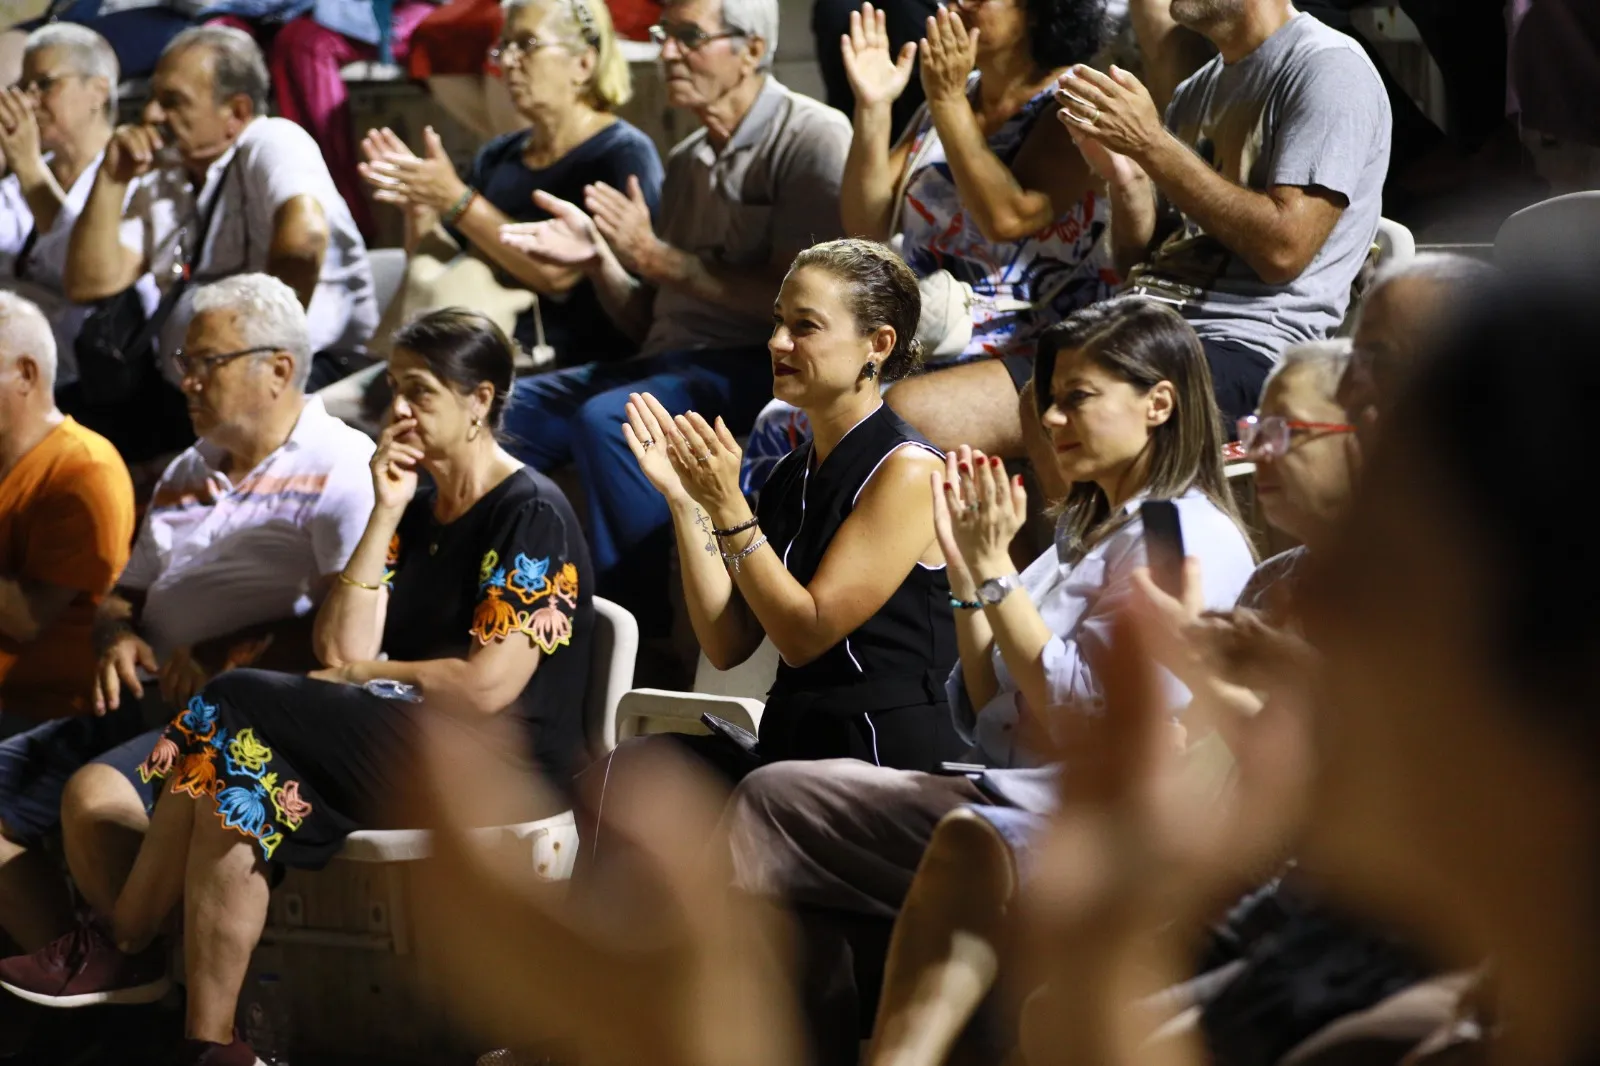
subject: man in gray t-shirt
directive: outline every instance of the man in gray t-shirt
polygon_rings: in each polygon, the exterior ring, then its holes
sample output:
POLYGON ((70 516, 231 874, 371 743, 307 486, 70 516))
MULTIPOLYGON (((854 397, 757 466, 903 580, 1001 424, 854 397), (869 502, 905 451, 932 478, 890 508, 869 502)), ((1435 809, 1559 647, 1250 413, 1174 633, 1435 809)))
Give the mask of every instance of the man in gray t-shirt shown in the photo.
POLYGON ((1108 181, 1113 208, 1112 237, 1119 267, 1128 275, 1130 291, 1177 304, 1201 338, 1210 361, 1219 404, 1230 421, 1253 411, 1265 375, 1284 347, 1328 335, 1345 317, 1351 286, 1375 237, 1390 148, 1391 114, 1380 76, 1355 41, 1294 10, 1287 0, 1172 0, 1172 17, 1216 43, 1220 54, 1179 87, 1162 123, 1146 89, 1131 75, 1114 67, 1109 75, 1075 66, 1061 80, 1061 116, 1090 163, 1108 181))

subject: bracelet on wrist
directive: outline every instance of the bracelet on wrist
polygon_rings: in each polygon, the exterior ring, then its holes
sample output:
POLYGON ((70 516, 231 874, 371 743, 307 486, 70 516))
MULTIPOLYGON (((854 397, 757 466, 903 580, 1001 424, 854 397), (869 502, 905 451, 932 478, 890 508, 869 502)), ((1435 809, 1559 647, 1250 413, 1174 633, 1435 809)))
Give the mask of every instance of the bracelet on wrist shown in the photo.
POLYGON ((768 539, 764 534, 754 540, 745 548, 735 553, 722 553, 722 557, 726 566, 730 566, 735 573, 741 572, 741 562, 767 543, 768 539))
POLYGON ((753 516, 748 521, 726 529, 712 528, 713 535, 719 538, 725 538, 745 532, 755 527, 759 522, 759 518, 753 516))
POLYGON ((345 572, 341 571, 338 575, 338 579, 341 583, 350 587, 358 588, 371 591, 379 591, 384 589, 386 585, 382 583, 370 583, 359 581, 349 576, 345 572))
POLYGON ((442 213, 440 217, 444 225, 454 225, 467 210, 475 198, 479 195, 477 190, 468 185, 457 201, 442 213))
POLYGON ((952 594, 949 597, 950 606, 955 609, 966 610, 982 610, 983 604, 976 600, 963 600, 952 594))

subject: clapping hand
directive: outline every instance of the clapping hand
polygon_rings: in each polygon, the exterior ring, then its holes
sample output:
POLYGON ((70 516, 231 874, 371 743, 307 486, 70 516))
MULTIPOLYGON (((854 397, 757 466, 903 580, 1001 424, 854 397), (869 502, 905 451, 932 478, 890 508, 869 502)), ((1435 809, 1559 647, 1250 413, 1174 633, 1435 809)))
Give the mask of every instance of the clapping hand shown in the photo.
POLYGON ((651 394, 630 394, 626 407, 627 421, 622 428, 624 438, 647 480, 671 503, 681 502, 690 498, 673 464, 667 447, 668 435, 667 427, 672 425, 672 418, 665 409, 651 394))
POLYGON ((661 243, 654 232, 648 203, 636 176, 629 176, 626 194, 601 181, 585 187, 585 204, 599 233, 613 250, 624 267, 633 273, 648 277, 661 243))
POLYGON ((1117 157, 1131 157, 1130 163, 1143 157, 1166 132, 1160 115, 1148 90, 1136 77, 1114 65, 1108 75, 1082 63, 1071 68, 1058 79, 1057 99, 1063 106, 1059 116, 1073 134, 1086 158, 1101 177, 1109 181, 1127 169, 1117 157))
POLYGON ((1009 545, 1026 522, 1027 495, 1020 478, 1008 479, 1002 460, 964 445, 946 456, 946 470, 942 478, 935 474, 934 493, 935 527, 950 570, 952 589, 961 599, 971 599, 969 590, 975 582, 1012 572, 1009 545))
POLYGON ((967 30, 955 9, 941 5, 937 13, 926 20, 925 37, 921 44, 921 78, 926 98, 931 108, 958 100, 965 101, 967 81, 976 64, 979 29, 967 30))
POLYGON ((843 63, 857 106, 864 109, 888 105, 900 97, 908 84, 915 61, 917 46, 914 42, 906 42, 897 58, 891 54, 885 12, 866 2, 860 10, 850 14, 850 31, 840 39, 843 63))
POLYGON ((485 847, 473 827, 523 820, 536 809, 561 809, 511 770, 500 752, 517 748, 516 739, 491 726, 480 733, 435 714, 419 720, 416 816, 433 829, 434 857, 418 865, 418 930, 434 947, 440 988, 478 1029, 514 1048, 533 1049, 556 1044, 583 1062, 611 1066, 651 1063, 655 1066, 799 1066, 802 1047, 792 980, 777 912, 731 893, 726 840, 717 829, 726 794, 669 753, 646 753, 608 786, 606 834, 638 850, 650 883, 622 898, 653 901, 647 913, 623 904, 595 917, 592 891, 581 896, 532 875, 526 854, 498 856, 485 847))
POLYGON ((686 491, 705 511, 714 524, 724 527, 740 524, 749 509, 738 483, 743 452, 720 415, 712 425, 696 412, 690 411, 672 420, 668 433, 667 450, 671 463, 686 491))
POLYGON ((405 206, 421 206, 441 214, 458 204, 468 188, 457 173, 437 133, 429 126, 424 129, 424 156, 418 157, 388 129, 370 131, 361 144, 368 161, 358 165, 361 176, 375 189, 374 198, 382 202, 405 206))
POLYGON ((501 243, 539 260, 554 264, 581 268, 595 262, 603 252, 604 242, 592 218, 576 205, 541 191, 534 192, 533 201, 553 217, 544 221, 501 225, 500 234, 501 243))

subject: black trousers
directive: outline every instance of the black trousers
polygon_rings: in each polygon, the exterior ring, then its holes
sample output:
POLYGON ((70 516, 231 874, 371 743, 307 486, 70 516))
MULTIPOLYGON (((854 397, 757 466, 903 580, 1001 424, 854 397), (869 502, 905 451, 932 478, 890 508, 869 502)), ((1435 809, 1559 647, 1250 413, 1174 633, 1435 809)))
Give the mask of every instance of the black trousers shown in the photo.
POLYGON ((1229 441, 1237 440, 1237 421, 1253 413, 1258 405, 1265 380, 1273 365, 1272 361, 1255 350, 1227 340, 1205 339, 1202 343, 1211 373, 1214 394, 1224 421, 1224 430, 1229 441))

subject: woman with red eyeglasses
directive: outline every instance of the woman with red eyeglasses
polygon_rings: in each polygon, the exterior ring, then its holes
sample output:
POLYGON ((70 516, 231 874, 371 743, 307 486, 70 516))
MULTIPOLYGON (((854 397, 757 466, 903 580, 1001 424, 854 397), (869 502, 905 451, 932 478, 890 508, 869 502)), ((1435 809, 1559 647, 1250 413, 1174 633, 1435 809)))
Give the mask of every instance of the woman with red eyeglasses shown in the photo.
POLYGON ((1295 583, 1292 578, 1306 551, 1323 543, 1344 511, 1352 492, 1352 469, 1348 435, 1354 432, 1335 396, 1352 354, 1348 339, 1303 344, 1289 349, 1265 383, 1257 413, 1237 422, 1239 441, 1245 456, 1255 464, 1255 491, 1263 514, 1271 525, 1299 541, 1300 545, 1262 563, 1241 597, 1241 605, 1267 607, 1269 616, 1284 617, 1295 583), (1264 598, 1280 602, 1252 602, 1264 598))

